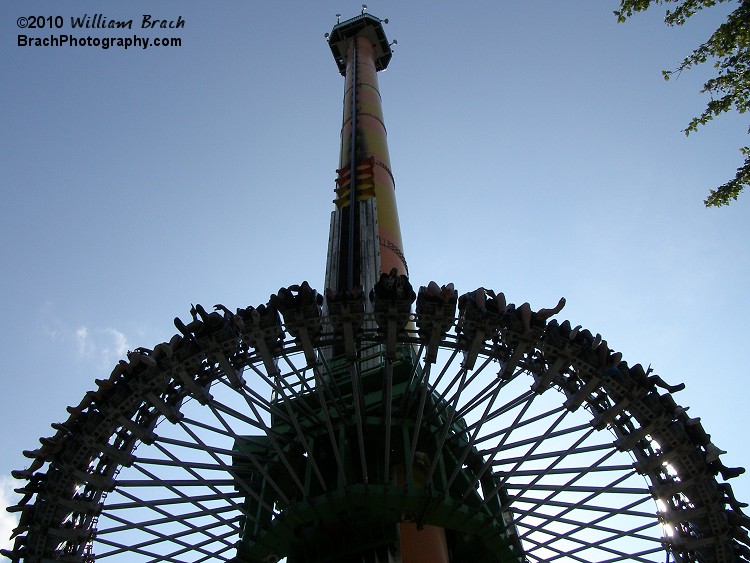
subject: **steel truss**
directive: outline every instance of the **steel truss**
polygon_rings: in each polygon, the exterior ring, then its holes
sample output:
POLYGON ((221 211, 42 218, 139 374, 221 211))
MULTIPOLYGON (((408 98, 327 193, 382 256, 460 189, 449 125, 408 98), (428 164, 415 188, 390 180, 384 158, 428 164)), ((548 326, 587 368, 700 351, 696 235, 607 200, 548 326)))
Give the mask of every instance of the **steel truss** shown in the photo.
POLYGON ((42 439, 43 448, 25 453, 34 460, 31 468, 14 473, 28 481, 15 511, 22 513, 13 549, 3 553, 14 561, 100 561, 192 562, 233 560, 241 536, 269 561, 286 556, 284 538, 304 534, 287 513, 300 505, 315 519, 330 522, 333 517, 314 499, 355 497, 399 512, 401 518, 423 524, 446 521, 483 539, 501 532, 520 562, 738 561, 738 504, 707 464, 705 447, 690 440, 667 394, 624 373, 607 372, 555 323, 537 323, 529 329, 502 315, 460 320, 436 310, 414 314, 395 309, 384 315, 338 308, 325 318, 317 307, 285 312, 284 323, 273 309, 263 318, 252 308, 208 314, 200 307, 189 325, 176 321, 181 334, 151 350, 138 349, 76 407, 52 438, 42 439), (419 496, 401 501, 418 480, 419 496), (431 456, 423 453, 425 441, 433 445, 431 456))

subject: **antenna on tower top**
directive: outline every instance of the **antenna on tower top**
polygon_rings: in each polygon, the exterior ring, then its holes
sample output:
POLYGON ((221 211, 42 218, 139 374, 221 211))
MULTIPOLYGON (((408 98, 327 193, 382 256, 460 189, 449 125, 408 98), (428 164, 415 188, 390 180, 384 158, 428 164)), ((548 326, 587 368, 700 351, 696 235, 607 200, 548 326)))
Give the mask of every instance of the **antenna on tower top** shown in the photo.
POLYGON ((361 13, 364 14, 367 8, 367 5, 366 4, 362 4, 362 9, 361 13))
POLYGON ((342 14, 338 13, 336 15, 337 20, 337 24, 340 23, 340 19, 341 15, 342 14))

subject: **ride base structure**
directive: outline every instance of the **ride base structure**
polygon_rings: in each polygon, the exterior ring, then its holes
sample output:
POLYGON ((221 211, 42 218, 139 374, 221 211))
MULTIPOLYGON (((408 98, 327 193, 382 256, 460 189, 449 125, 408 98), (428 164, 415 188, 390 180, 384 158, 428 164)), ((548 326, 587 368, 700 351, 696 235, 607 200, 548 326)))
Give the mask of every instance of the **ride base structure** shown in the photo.
POLYGON ((382 20, 364 12, 334 26, 327 39, 339 72, 345 77, 344 110, 324 291, 321 295, 306 282, 279 289, 266 304, 236 309, 192 307, 190 322, 174 319, 178 332, 169 342, 134 350, 75 407, 39 449, 24 452, 32 464, 12 474, 27 483, 17 490, 23 499, 8 510, 20 514, 12 548, 1 553, 12 561, 42 562, 138 561, 264 563, 276 562, 485 563, 630 561, 719 562, 750 561, 749 520, 727 481, 745 470, 726 467, 699 419, 689 417, 672 396, 684 386, 672 386, 639 364, 630 367, 598 334, 552 319, 565 305, 536 311, 506 302, 505 295, 481 288, 460 295, 451 284, 412 287, 403 248, 377 75, 393 58, 382 20))

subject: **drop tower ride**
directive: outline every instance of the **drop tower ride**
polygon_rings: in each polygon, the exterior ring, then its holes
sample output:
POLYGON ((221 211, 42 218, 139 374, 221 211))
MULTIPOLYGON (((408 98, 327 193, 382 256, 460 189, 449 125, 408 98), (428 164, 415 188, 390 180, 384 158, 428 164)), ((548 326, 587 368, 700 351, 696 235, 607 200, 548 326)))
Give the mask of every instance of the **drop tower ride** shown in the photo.
MULTIPOLYGON (((328 430, 304 413, 314 408, 312 397, 298 396, 288 405, 304 432, 299 448, 331 461, 302 496, 308 500, 283 507, 273 492, 263 500, 280 508, 278 516, 267 513, 246 530, 246 541, 239 547, 237 563, 256 563, 264 552, 286 553, 289 563, 318 562, 355 563, 446 563, 465 560, 490 563, 520 562, 521 545, 508 534, 501 510, 506 494, 487 473, 478 489, 496 500, 477 510, 484 501, 480 492, 468 499, 453 498, 441 485, 457 490, 481 479, 461 467, 469 456, 441 447, 436 437, 442 433, 442 442, 463 432, 466 425, 461 419, 452 420, 450 409, 425 382, 412 344, 403 343, 415 295, 408 281, 408 270, 403 247, 377 74, 386 69, 393 55, 381 19, 364 12, 334 26, 327 38, 337 69, 345 79, 340 153, 330 231, 325 284, 327 314, 345 320, 332 329, 344 342, 321 352, 327 378, 331 375, 350 416, 342 416, 342 410, 332 408, 326 420, 328 430), (358 342, 365 312, 373 313, 377 321, 368 323, 386 336, 386 343, 367 346, 358 342), (443 413, 431 420, 421 417, 426 409, 443 413), (295 534, 288 534, 286 521, 296 522, 295 534)), ((293 442, 295 430, 279 418, 273 430, 293 442)), ((234 449, 268 451, 270 445, 255 438, 234 449)), ((470 448, 475 470, 484 463, 475 448, 470 448)), ((258 503, 249 497, 246 501, 258 512, 258 503)), ((455 312, 455 299, 448 307, 451 319, 455 312)), ((305 471, 300 464, 298 477, 301 482, 305 471)))
POLYGON ((328 36, 328 41, 339 72, 345 77, 344 104, 339 163, 336 182, 336 209, 332 215, 326 278, 326 287, 338 293, 353 293, 361 287, 373 288, 381 273, 389 273, 394 267, 399 275, 406 275, 408 271, 404 255, 395 195, 395 182, 391 168, 377 76, 377 72, 386 69, 393 55, 381 22, 377 17, 364 13, 359 16, 336 25, 328 36))
POLYGON ((403 251, 377 78, 392 56, 380 19, 365 13, 334 26, 327 39, 339 72, 345 77, 343 121, 324 290, 320 295, 305 282, 284 287, 262 304, 238 308, 190 306, 191 320, 173 319, 179 333, 151 348, 136 348, 74 406, 37 448, 22 452, 31 462, 11 475, 23 482, 17 503, 6 510, 20 515, 8 549, 0 550, 12 563, 176 562, 287 563, 484 563, 567 562, 729 563, 750 560, 749 520, 727 481, 745 472, 725 465, 698 417, 690 418, 672 395, 685 385, 671 385, 639 364, 630 366, 597 334, 550 317, 561 310, 509 304, 502 293, 480 288, 459 297, 451 284, 412 288, 403 251))

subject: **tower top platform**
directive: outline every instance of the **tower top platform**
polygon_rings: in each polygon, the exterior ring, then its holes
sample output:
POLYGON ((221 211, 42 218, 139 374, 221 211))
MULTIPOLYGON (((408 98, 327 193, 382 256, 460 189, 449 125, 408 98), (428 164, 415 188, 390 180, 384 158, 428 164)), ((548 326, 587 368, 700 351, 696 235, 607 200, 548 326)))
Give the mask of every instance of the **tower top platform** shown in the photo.
POLYGON ((367 13, 363 13, 355 17, 336 24, 328 36, 328 42, 335 61, 342 76, 345 75, 347 50, 349 40, 359 36, 368 38, 374 47, 376 70, 385 70, 392 56, 392 52, 384 31, 383 24, 388 22, 367 13))

